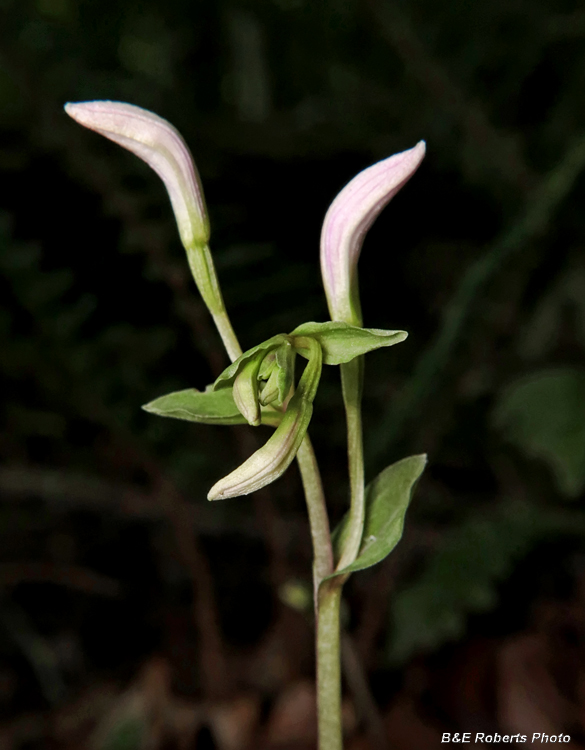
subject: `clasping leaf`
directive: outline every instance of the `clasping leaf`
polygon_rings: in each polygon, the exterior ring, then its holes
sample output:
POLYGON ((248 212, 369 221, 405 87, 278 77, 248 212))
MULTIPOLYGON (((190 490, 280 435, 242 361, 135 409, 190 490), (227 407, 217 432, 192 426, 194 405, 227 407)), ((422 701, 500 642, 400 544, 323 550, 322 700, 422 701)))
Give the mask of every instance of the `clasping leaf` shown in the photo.
MULTIPOLYGON (((402 537, 405 515, 417 481, 423 472, 427 460, 426 455, 422 454, 402 459, 383 470, 374 481, 370 483, 366 489, 366 515, 362 543, 356 560, 344 569, 336 571, 332 577, 368 568, 383 560, 394 548, 402 537)), ((347 531, 349 515, 346 515, 333 534, 336 556, 339 560, 347 531)))

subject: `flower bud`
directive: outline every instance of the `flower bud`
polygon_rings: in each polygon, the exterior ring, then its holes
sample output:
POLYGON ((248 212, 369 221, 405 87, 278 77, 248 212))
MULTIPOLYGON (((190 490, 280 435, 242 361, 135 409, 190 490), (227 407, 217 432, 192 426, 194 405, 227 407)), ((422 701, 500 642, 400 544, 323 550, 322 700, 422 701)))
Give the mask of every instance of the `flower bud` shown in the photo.
POLYGON ((380 212, 416 171, 425 154, 425 144, 422 140, 412 149, 396 154, 365 169, 350 181, 337 196, 327 211, 321 233, 321 271, 331 319, 361 326, 361 313, 357 283, 357 264, 365 235, 380 212))
POLYGON ((234 400, 240 412, 246 419, 249 424, 253 426, 257 426, 261 424, 260 406, 258 395, 258 373, 261 363, 261 359, 257 357, 246 362, 234 380, 233 389, 233 394, 234 400))
POLYGON ((65 104, 65 112, 80 124, 97 132, 132 152, 146 162, 162 179, 167 189, 172 205, 183 245, 187 248, 206 245, 209 239, 210 231, 206 207, 200 180, 191 154, 181 135, 170 123, 152 112, 126 103, 107 101, 78 102, 65 104))
POLYGON ((302 375, 295 393, 289 402, 288 407, 274 433, 265 444, 241 465, 228 475, 217 482, 208 493, 208 500, 224 499, 249 494, 278 479, 288 467, 296 455, 306 434, 313 410, 312 402, 315 396, 322 368, 322 351, 318 343, 313 339, 308 339, 302 343, 310 351, 309 360, 302 375))

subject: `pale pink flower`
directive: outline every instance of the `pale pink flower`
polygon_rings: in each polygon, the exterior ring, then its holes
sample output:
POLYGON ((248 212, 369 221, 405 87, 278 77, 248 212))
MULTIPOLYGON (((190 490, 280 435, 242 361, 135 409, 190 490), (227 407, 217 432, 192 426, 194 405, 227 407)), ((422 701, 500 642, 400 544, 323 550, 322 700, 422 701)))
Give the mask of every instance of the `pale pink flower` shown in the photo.
POLYGON ((337 196, 327 211, 321 233, 321 271, 331 319, 359 326, 362 322, 357 285, 357 264, 365 235, 381 211, 410 178, 419 166, 425 154, 425 144, 423 140, 413 148, 394 155, 365 169, 350 181, 337 196))
POLYGON ((152 112, 130 104, 110 101, 90 101, 65 104, 65 111, 80 124, 97 132, 132 152, 146 162, 162 179, 167 189, 175 215, 182 243, 188 249, 205 246, 209 239, 209 223, 200 179, 191 154, 181 135, 170 123, 152 112))

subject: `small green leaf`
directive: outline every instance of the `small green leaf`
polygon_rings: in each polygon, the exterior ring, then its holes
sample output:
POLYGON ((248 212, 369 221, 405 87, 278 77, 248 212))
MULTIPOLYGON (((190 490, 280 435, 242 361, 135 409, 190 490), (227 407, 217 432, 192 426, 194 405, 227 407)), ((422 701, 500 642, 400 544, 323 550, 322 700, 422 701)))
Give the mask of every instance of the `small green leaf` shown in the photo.
POLYGON ((156 399, 142 407, 145 411, 165 417, 169 417, 206 424, 221 424, 225 425, 246 424, 246 419, 239 411, 235 402, 230 388, 217 391, 208 390, 201 392, 195 389, 188 389, 171 393, 156 399))
MULTIPOLYGON (((304 336, 316 339, 323 349, 323 364, 337 365, 349 362, 356 357, 382 347, 392 346, 405 340, 408 334, 404 331, 390 331, 378 329, 365 329, 342 322, 336 321, 323 323, 308 322, 297 327, 290 335, 296 337, 304 336)), ((302 356, 307 357, 307 350, 297 345, 297 350, 302 356)))
POLYGON ((262 361, 266 355, 289 340, 285 334, 278 334, 245 352, 221 373, 212 386, 215 391, 232 386, 235 379, 245 365, 252 360, 258 360, 262 361))
MULTIPOLYGON (((423 472, 427 460, 426 455, 422 454, 405 458, 391 465, 381 472, 376 479, 366 487, 366 516, 362 544, 356 560, 341 571, 337 571, 335 575, 344 574, 368 568, 383 560, 395 547, 402 537, 405 514, 411 499, 415 484, 423 472)), ((334 532, 334 543, 338 558, 343 546, 349 515, 348 513, 334 532)))
POLYGON ((585 488, 585 422, 584 416, 585 394, 585 371, 568 367, 560 369, 538 372, 514 382, 501 394, 493 414, 493 424, 503 431, 507 439, 530 457, 537 458, 547 463, 552 470, 560 490, 568 497, 578 497, 585 488))

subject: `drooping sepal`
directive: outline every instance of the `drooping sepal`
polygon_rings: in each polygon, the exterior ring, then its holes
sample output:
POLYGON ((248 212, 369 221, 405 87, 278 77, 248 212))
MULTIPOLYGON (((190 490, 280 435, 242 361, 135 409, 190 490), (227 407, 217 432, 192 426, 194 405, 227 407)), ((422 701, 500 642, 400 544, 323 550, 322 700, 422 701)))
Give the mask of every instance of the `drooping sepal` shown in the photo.
MULTIPOLYGON (((407 457, 391 465, 381 472, 376 479, 366 487, 366 516, 361 546, 355 561, 341 570, 336 570, 332 577, 365 569, 374 565, 386 558, 402 538, 405 515, 413 494, 415 486, 425 467, 427 459, 426 454, 407 457)), ((333 539, 336 558, 340 560, 348 529, 349 516, 347 514, 333 533, 333 539)))
MULTIPOLYGON (((392 346, 405 340, 408 335, 406 331, 399 331, 376 329, 367 329, 337 321, 321 323, 309 322, 301 325, 291 332, 290 337, 310 337, 316 340, 322 348, 323 354, 323 363, 329 365, 337 365, 346 363, 359 356, 379 348, 392 346)), ((307 357, 307 351, 298 345, 295 340, 295 347, 301 356, 307 357)))

